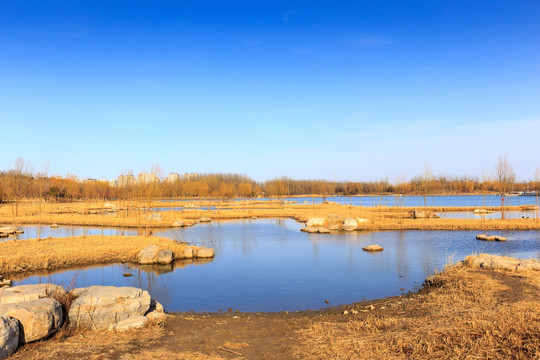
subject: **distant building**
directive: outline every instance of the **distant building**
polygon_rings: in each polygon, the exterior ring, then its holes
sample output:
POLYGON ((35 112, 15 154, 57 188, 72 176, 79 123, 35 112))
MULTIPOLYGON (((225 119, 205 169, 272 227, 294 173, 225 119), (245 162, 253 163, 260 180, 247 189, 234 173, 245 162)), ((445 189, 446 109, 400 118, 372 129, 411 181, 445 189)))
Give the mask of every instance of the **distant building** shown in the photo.
POLYGON ((174 183, 180 181, 180 175, 177 173, 170 173, 166 179, 169 183, 174 183))
POLYGON ((132 185, 133 185, 136 183, 135 178, 132 174, 127 174, 129 175, 119 175, 116 182, 118 187, 126 187, 132 185))
POLYGON ((185 173, 183 176, 183 180, 187 181, 191 181, 196 180, 199 178, 199 174, 197 173, 185 173))
POLYGON ((138 177, 138 183, 141 184, 149 184, 154 182, 158 182, 158 180, 159 180, 155 174, 144 172, 146 173, 139 174, 138 177))

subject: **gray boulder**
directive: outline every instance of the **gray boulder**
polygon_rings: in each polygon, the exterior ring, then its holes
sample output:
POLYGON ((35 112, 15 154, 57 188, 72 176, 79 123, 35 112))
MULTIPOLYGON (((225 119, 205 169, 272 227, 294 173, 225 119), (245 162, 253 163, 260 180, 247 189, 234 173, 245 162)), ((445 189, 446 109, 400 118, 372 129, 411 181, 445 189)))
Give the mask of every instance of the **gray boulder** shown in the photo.
POLYGON ((0 315, 0 359, 3 359, 9 356, 15 352, 18 346, 19 342, 19 321, 13 317, 5 316, 0 315))
POLYGON ((144 326, 148 323, 149 319, 149 318, 146 317, 141 315, 136 315, 120 321, 114 324, 111 324, 108 328, 108 330, 123 331, 129 330, 132 329, 140 328, 144 326))
POLYGON ((210 258, 214 257, 214 249, 210 248, 207 248, 201 247, 194 250, 194 256, 198 258, 210 258))
POLYGON ((20 324, 20 333, 19 342, 22 344, 45 338, 56 332, 61 326, 63 322, 63 312, 61 304, 54 299, 48 298, 42 298, 37 300, 25 301, 17 303, 5 304, 0 305, 0 314, 14 318, 18 320, 20 324))
POLYGON ((160 265, 167 264, 171 264, 174 260, 174 255, 172 251, 173 250, 160 250, 157 256, 157 261, 156 259, 157 264, 162 264, 160 265))
POLYGON ((138 257, 138 262, 141 264, 155 264, 157 261, 157 259, 159 251, 159 246, 157 245, 149 245, 140 251, 137 257, 138 257))
POLYGON ((53 298, 63 297, 66 295, 66 291, 60 286, 48 283, 44 284, 28 285, 22 285, 9 288, 4 288, 0 289, 0 304, 18 303, 18 302, 34 300, 42 298, 55 297, 53 298))
POLYGON ((146 314, 150 308, 151 298, 147 291, 130 287, 98 286, 91 286, 91 287, 75 289, 71 292, 77 297, 72 303, 69 313, 69 317, 70 323, 78 327, 96 329, 98 330, 107 329, 112 325, 133 316, 146 314))

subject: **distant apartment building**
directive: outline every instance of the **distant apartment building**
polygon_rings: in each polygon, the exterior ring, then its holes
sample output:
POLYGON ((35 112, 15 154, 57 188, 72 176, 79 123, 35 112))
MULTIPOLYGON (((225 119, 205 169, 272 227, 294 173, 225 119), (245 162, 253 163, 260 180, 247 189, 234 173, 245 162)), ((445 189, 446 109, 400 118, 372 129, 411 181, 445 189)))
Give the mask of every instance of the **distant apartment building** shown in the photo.
POLYGON ((145 172, 147 173, 142 173, 138 175, 138 183, 141 184, 148 184, 159 181, 158 177, 154 174, 153 173, 149 173, 145 172))
POLYGON ((183 176, 183 180, 187 181, 191 181, 196 180, 199 178, 199 174, 197 173, 185 173, 183 176))
POLYGON ((118 187, 126 187, 132 185, 136 183, 135 178, 132 174, 127 174, 129 175, 119 175, 116 182, 118 187))
POLYGON ((177 173, 170 173, 166 179, 166 181, 170 183, 174 183, 180 181, 180 175, 177 173))

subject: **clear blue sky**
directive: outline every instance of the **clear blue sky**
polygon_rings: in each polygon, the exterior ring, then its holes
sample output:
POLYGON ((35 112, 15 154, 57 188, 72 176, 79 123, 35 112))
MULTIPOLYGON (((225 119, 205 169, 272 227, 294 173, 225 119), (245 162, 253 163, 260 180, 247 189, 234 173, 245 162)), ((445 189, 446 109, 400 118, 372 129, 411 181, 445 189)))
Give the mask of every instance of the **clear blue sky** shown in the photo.
POLYGON ((350 180, 372 180, 419 175, 426 163, 435 174, 476 175, 492 170, 500 154, 507 154, 520 179, 531 179, 540 163, 540 1, 484 1, 265 1, 63 1, 1 0, 0 9, 0 169, 9 169, 19 156, 32 163, 37 171, 49 166, 49 174, 74 174, 80 177, 114 178, 124 170, 143 171, 158 163, 164 172, 236 172, 262 180, 280 176, 350 180))

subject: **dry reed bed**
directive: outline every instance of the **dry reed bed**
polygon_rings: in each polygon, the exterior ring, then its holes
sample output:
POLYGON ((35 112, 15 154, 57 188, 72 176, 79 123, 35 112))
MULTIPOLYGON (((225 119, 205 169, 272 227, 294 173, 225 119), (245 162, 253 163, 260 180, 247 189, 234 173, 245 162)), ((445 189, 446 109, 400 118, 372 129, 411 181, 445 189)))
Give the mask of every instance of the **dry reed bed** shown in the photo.
MULTIPOLYGON (((259 218, 292 218, 302 222, 312 217, 357 217, 372 220, 366 225, 365 230, 517 230, 540 229, 540 222, 535 216, 536 212, 531 212, 531 219, 410 219, 412 208, 379 207, 373 208, 343 205, 334 203, 312 205, 282 204, 278 202, 243 201, 236 205, 232 205, 226 210, 214 210, 192 209, 181 211, 170 211, 156 212, 147 207, 145 211, 133 210, 127 211, 121 210, 112 215, 94 214, 83 213, 82 208, 103 207, 105 203, 55 203, 41 204, 41 213, 37 204, 24 204, 20 206, 19 216, 15 216, 9 211, 11 207, 7 204, 0 208, 0 223, 9 224, 52 224, 82 226, 102 226, 132 228, 162 228, 171 227, 177 220, 183 220, 187 225, 191 225, 201 217, 209 217, 215 220, 227 220, 259 218)), ((443 208, 429 208, 428 212, 462 211, 475 208, 461 208, 445 207, 443 208)), ((117 201, 110 203, 122 210, 126 202, 117 201)), ((154 202, 148 204, 153 206, 157 203, 170 207, 170 203, 154 202)), ((507 210, 517 210, 521 207, 512 207, 507 210)))
POLYGON ((182 253, 187 245, 165 238, 153 236, 97 236, 54 238, 41 239, 13 240, 0 242, 0 275, 15 275, 23 273, 66 268, 96 264, 103 264, 123 262, 136 262, 137 253, 148 245, 155 244, 164 249, 169 249, 176 253, 182 253))
POLYGON ((296 357, 302 359, 457 359, 540 359, 540 272, 524 271, 518 273, 460 268, 453 268, 437 276, 431 289, 414 294, 408 298, 387 300, 375 305, 375 311, 353 315, 350 321, 338 322, 315 322, 306 329, 298 331, 300 345, 295 351, 296 357))

